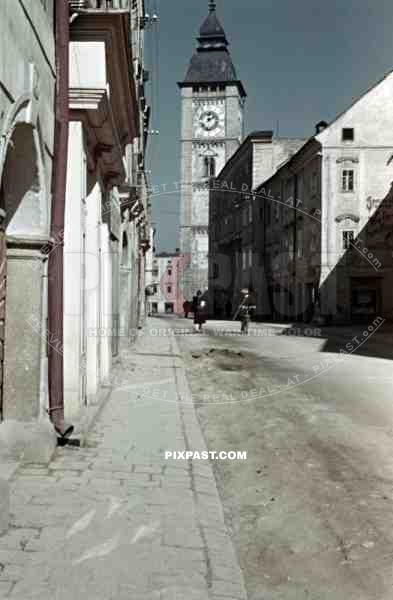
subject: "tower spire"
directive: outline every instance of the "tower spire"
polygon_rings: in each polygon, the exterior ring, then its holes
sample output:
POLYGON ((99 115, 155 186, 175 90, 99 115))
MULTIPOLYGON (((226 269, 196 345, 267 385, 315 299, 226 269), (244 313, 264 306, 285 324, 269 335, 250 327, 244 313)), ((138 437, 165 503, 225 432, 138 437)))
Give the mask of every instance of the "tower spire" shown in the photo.
POLYGON ((215 11, 216 9, 216 4, 215 0, 209 0, 209 12, 211 13, 215 11))

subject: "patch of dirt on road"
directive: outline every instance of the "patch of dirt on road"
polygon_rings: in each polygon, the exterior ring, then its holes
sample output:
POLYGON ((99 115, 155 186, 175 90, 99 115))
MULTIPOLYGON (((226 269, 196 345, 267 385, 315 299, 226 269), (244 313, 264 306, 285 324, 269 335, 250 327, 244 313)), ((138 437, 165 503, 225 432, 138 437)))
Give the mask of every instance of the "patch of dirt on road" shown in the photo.
POLYGON ((393 536, 387 523, 393 518, 392 473, 378 463, 374 437, 367 446, 367 432, 343 413, 325 409, 319 394, 303 385, 270 397, 259 397, 251 401, 241 393, 285 382, 288 377, 281 354, 277 360, 278 367, 273 370, 263 348, 258 356, 247 350, 246 340, 210 339, 196 337, 179 340, 187 366, 187 374, 192 394, 196 396, 197 413, 209 451, 247 451, 247 460, 216 461, 212 464, 223 503, 226 521, 234 541, 245 578, 249 600, 372 600, 390 600, 392 596, 391 558, 393 554, 393 536))
POLYGON ((247 353, 239 351, 234 351, 227 348, 211 348, 202 352, 194 352, 190 355, 194 361, 193 367, 207 368, 214 363, 214 367, 226 371, 240 371, 250 367, 250 362, 253 357, 255 361, 255 356, 250 353, 247 353), (195 363, 199 360, 198 364, 195 363))

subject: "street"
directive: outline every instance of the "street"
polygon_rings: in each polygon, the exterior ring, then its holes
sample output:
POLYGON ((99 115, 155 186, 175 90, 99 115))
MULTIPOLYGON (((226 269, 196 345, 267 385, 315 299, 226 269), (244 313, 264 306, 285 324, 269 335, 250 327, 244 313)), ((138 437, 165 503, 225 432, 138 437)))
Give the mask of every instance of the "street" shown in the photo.
MULTIPOLYGON (((178 337, 187 365, 192 393, 201 399, 198 414, 209 449, 247 450, 247 461, 218 461, 213 465, 226 515, 239 556, 250 600, 296 600, 301 598, 347 600, 391 599, 393 534, 390 526, 393 516, 393 446, 391 361, 353 353, 337 365, 332 359, 340 360, 340 355, 320 351, 326 346, 334 345, 334 340, 287 336, 263 337, 216 334, 220 322, 207 322, 205 335, 182 335, 178 337), (262 389, 268 393, 251 400, 250 390, 262 389), (296 384, 296 375, 300 382, 315 375, 311 381, 288 388, 288 379, 296 384), (245 401, 226 404, 231 394, 238 399, 243 397, 245 401)), ((225 324, 234 332, 240 328, 240 323, 225 324)), ((185 326, 179 319, 175 326, 185 326)))
POLYGON ((190 2, 150 0, 0 0, 0 600, 393 600, 393 35, 393 4, 383 0, 343 2, 239 2, 235 0, 190 2))
POLYGON ((0 596, 14 600, 64 600, 70 596, 108 600, 291 600, 307 598, 311 600, 391 600, 393 537, 390 525, 393 515, 393 433, 388 360, 353 354, 336 363, 338 355, 322 351, 335 343, 334 339, 281 335, 282 328, 252 324, 248 337, 239 335, 239 322, 208 322, 202 334, 194 332, 191 318, 164 317, 148 319, 135 346, 125 345, 113 374, 111 394, 81 448, 59 448, 49 465, 21 465, 11 483, 11 529, 0 537, 0 596), (166 459, 165 452, 247 452, 247 460, 166 459))

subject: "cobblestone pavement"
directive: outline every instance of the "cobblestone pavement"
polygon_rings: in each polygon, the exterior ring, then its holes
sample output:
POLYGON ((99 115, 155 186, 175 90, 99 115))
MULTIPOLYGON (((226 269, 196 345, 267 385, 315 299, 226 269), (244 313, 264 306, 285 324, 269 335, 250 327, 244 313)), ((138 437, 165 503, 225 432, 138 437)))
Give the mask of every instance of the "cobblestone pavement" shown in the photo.
MULTIPOLYGON (((15 600, 59 600, 83 598, 89 600, 242 600, 246 598, 242 577, 229 535, 224 524, 223 512, 209 461, 164 460, 164 450, 207 450, 192 406, 173 402, 177 394, 189 394, 183 364, 174 338, 143 335, 135 347, 124 351, 114 381, 113 392, 90 434, 85 448, 60 448, 50 466, 27 465, 19 470, 12 484, 12 528, 0 538, 0 597, 15 600), (143 396, 150 384, 151 394, 165 399, 143 396)), ((161 323, 152 319, 149 325, 160 327, 161 323)))

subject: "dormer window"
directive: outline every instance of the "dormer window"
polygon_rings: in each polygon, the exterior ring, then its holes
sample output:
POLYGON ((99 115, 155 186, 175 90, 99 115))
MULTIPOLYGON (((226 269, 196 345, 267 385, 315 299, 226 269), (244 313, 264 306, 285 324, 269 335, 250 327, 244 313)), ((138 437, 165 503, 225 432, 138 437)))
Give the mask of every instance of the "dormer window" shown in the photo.
POLYGON ((343 128, 342 131, 342 141, 349 142, 355 141, 354 140, 354 129, 352 128, 343 128))

